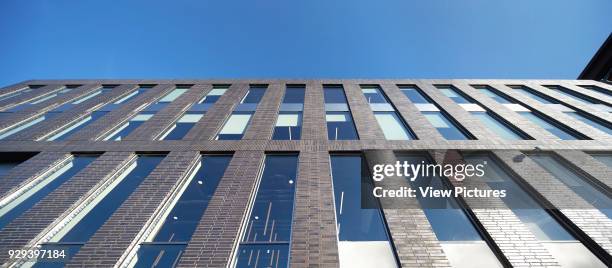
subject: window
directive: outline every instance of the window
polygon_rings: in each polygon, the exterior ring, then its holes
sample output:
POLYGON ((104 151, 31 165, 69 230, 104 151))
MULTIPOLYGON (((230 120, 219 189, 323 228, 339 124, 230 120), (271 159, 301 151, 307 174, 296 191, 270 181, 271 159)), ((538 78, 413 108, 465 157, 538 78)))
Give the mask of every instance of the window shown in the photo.
POLYGON ((241 103, 248 104, 255 104, 259 103, 263 96, 267 87, 268 86, 258 86, 252 85, 249 89, 245 97, 244 98, 241 103))
POLYGON ((0 153, 0 180, 14 167, 18 165, 27 160, 35 154, 25 153, 0 153))
POLYGON ((516 91, 528 96, 533 99, 543 104, 558 104, 560 103, 556 100, 548 96, 538 92, 530 88, 523 86, 508 86, 514 89, 516 91))
POLYGON ((18 96, 24 93, 31 92, 32 90, 32 88, 30 87, 26 87, 19 90, 6 94, 0 96, 0 101, 18 96))
POLYGON ((71 91, 73 89, 71 88, 65 87, 59 90, 58 90, 51 94, 46 94, 32 99, 28 102, 20 104, 7 110, 7 112, 14 112, 21 111, 25 109, 29 108, 33 105, 38 104, 53 98, 71 91))
POLYGON ((601 104, 606 106, 611 107, 610 105, 605 102, 601 100, 596 99, 592 97, 584 95, 575 91, 559 86, 544 86, 558 93, 575 100, 580 102, 594 104, 601 104))
POLYGON ((248 125, 250 121, 252 116, 252 112, 233 112, 217 136, 217 140, 240 140, 245 132, 248 125))
MULTIPOLYGON (((66 257, 63 261, 67 261, 75 255, 80 249, 112 215, 145 179, 151 172, 162 160, 165 156, 155 155, 140 155, 130 169, 119 176, 101 194, 97 196, 81 211, 72 217, 70 222, 55 233, 47 243, 43 243, 42 248, 47 250, 58 249, 67 249, 66 257)), ((35 265, 40 266, 50 263, 44 263, 40 262, 35 265)))
POLYGON ((378 86, 362 86, 362 91, 368 103, 389 103, 384 94, 383 94, 378 86))
POLYGON ((134 117, 129 121, 114 132, 109 135, 105 140, 119 141, 126 137, 134 130, 151 118, 155 114, 152 114, 141 112, 134 117))
POLYGON ((158 103, 169 103, 173 101, 189 90, 189 88, 176 88, 166 95, 159 100, 158 103))
POLYGON ((47 139, 49 141, 60 141, 64 140, 76 132, 84 128, 103 116, 109 112, 105 111, 93 111, 90 115, 83 119, 75 123, 56 134, 47 139))
POLYGON ((134 91, 120 99, 112 103, 115 104, 121 104, 129 101, 135 98, 139 95, 145 92, 152 87, 149 86, 141 86, 136 90, 134 91))
POLYGON ((325 104, 344 104, 348 101, 346 101, 346 97, 342 86, 336 86, 325 85, 323 86, 324 100, 325 104))
POLYGON ((198 225, 232 157, 227 155, 204 155, 200 161, 201 165, 193 177, 188 180, 185 188, 176 202, 157 231, 142 243, 140 245, 137 252, 137 261, 133 267, 175 267, 198 225))
POLYGON ((601 87, 590 85, 581 85, 580 87, 594 91, 610 96, 612 96, 612 91, 609 90, 601 87))
POLYGON ((4 139, 12 135, 30 127, 37 124, 38 123, 44 121, 46 118, 46 116, 41 116, 34 119, 27 121, 22 122, 9 128, 2 131, 0 131, 0 140, 4 139))
MULTIPOLYGON (((481 236, 472 222, 455 198, 451 197, 434 197, 430 198, 417 195, 417 199, 423 210, 434 232, 453 267, 502 267, 500 262, 481 236)), ((419 176, 413 181, 407 178, 407 181, 413 189, 431 187, 437 190, 445 190, 451 188, 450 183, 448 185, 443 181, 445 178, 430 176, 419 176)), ((413 165, 426 164, 431 164, 433 161, 422 155, 417 155, 397 154, 397 160, 413 165)))
POLYGON ((197 103, 207 103, 211 104, 214 103, 228 90, 229 86, 223 85, 215 85, 211 91, 201 100, 197 103))
POLYGON ((611 170, 612 168, 612 153, 592 153, 591 156, 601 162, 608 166, 611 170))
POLYGON ((328 137, 329 140, 355 140, 359 139, 350 112, 326 112, 326 118, 328 137))
POLYGON ((299 140, 301 136, 302 113, 296 112, 281 112, 278 116, 274 130, 272 140, 299 140))
POLYGON ((518 140, 527 139, 528 136, 504 121, 496 116, 488 112, 469 112, 479 120, 490 130, 491 130, 502 138, 510 140, 518 140))
POLYGON ((438 131, 445 139, 450 140, 464 140, 471 139, 467 132, 460 128, 457 123, 453 122, 446 115, 439 111, 425 111, 421 113, 425 116, 425 117, 438 131))
POLYGON ((576 111, 572 112, 564 112, 564 115, 565 114, 576 119, 609 135, 612 135, 612 129, 610 128, 610 124, 603 120, 598 119, 594 117, 580 112, 574 112, 576 111))
POLYGON ((98 90, 94 92, 89 94, 86 96, 80 98, 72 102, 71 104, 75 105, 78 104, 85 102, 85 101, 90 99, 102 93, 102 90, 98 90))
POLYGON ((553 120, 536 113, 530 112, 518 112, 520 114, 534 123, 545 129, 552 134, 563 140, 567 140, 586 139, 577 133, 564 126, 561 125, 553 120))
POLYGON ((474 164, 488 162, 486 163, 483 177, 487 185, 493 189, 502 190, 506 190, 506 198, 502 198, 503 202, 510 208, 519 219, 531 232, 549 251, 563 267, 593 267, 598 266, 605 267, 597 257, 592 253, 557 221, 526 191, 492 158, 486 155, 472 155, 465 157, 466 162, 474 164), (565 243, 559 243, 556 241, 562 241, 565 243), (571 251, 571 255, 566 253, 571 251))
POLYGON ((304 103, 305 93, 305 87, 303 86, 302 86, 291 85, 287 86, 283 100, 283 103, 293 103, 302 104, 304 103))
POLYGON ((569 188, 589 203, 598 209, 609 218, 612 219, 612 200, 603 193, 601 188, 595 186, 586 178, 567 166, 550 154, 529 154, 528 156, 569 188))
POLYGON ((458 91, 455 87, 448 85, 438 85, 440 86, 436 86, 443 94, 453 100, 455 103, 460 104, 464 104, 473 103, 472 99, 464 95, 458 91))
POLYGON ((181 140, 198 121, 203 117, 204 113, 192 112, 188 112, 181 117, 167 133, 162 136, 161 140, 181 140))
POLYGON ((72 159, 57 166, 46 172, 31 182, 21 187, 16 192, 0 200, 0 230, 16 218, 31 208, 41 200, 95 160, 98 156, 94 155, 75 155, 72 159))
POLYGON ((497 102, 501 104, 510 104, 515 103, 515 101, 504 95, 500 93, 488 86, 476 86, 474 87, 480 90, 480 91, 497 102))
POLYGON ((295 185, 297 177, 298 159, 297 155, 267 155, 265 161, 261 178, 244 233, 239 245, 236 263, 236 267, 288 267, 292 220, 294 204, 295 185))
POLYGON ((419 104, 424 104, 431 103, 431 101, 421 93, 420 88, 419 90, 416 86, 410 85, 400 85, 399 87, 402 92, 412 103, 419 104))
POLYGON ((414 135, 411 132, 406 125, 395 112, 375 112, 374 114, 377 121, 384 134, 385 138, 388 140, 409 140, 414 139, 414 135))
POLYGON ((369 209, 361 208, 361 199, 362 187, 369 185, 363 184, 361 180, 372 181, 364 160, 360 155, 331 155, 330 160, 334 199, 338 240, 338 250, 340 267, 398 267, 381 209, 369 209))

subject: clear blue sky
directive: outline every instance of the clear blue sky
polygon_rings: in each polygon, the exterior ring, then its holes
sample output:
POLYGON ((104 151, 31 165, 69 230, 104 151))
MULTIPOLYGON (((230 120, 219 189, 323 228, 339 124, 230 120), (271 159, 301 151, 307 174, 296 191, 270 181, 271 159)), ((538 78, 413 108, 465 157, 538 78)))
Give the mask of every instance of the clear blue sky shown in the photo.
POLYGON ((612 29, 612 0, 475 0, 371 1, 288 0, 228 1, 123 1, 1 0, 0 8, 0 86, 28 79, 97 78, 546 78, 575 79, 612 29))

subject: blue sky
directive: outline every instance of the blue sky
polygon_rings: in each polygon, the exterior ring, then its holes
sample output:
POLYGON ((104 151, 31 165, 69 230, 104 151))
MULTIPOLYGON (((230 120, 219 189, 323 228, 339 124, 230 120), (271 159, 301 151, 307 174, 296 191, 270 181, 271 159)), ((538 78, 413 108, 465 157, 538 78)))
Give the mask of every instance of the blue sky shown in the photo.
POLYGON ((28 79, 98 78, 398 78, 540 78, 575 79, 612 29, 612 0, 509 0, 361 1, 286 0, 234 1, 123 1, 2 0, 0 6, 0 85, 6 85, 28 79))

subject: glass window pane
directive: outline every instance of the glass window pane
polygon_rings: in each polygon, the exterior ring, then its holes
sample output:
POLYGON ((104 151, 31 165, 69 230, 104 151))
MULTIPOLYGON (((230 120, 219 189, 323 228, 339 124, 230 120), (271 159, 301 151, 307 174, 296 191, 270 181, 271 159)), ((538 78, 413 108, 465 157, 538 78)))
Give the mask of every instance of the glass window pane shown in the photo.
POLYGON ((559 86, 544 86, 558 93, 575 100, 580 102, 594 104, 602 104, 607 106, 611 106, 606 103, 600 100, 595 99, 589 96, 587 96, 569 89, 559 86))
MULTIPOLYGON (((123 178, 117 177, 118 183, 111 185, 109 191, 99 197, 87 207, 76 215, 71 223, 70 223, 51 238, 49 242, 42 246, 47 249, 62 249, 69 245, 70 249, 65 260, 66 261, 76 254, 79 250, 113 214, 144 180, 156 166, 160 163, 164 156, 152 155, 140 155, 136 161, 135 166, 123 178)), ((34 267, 41 267, 50 263, 39 262, 34 267)))
POLYGON ((38 123, 43 121, 47 118, 44 116, 40 116, 42 117, 39 117, 29 121, 23 122, 13 127, 3 131, 4 132, 0 132, 0 140, 10 136, 21 131, 30 127, 37 124, 38 123))
POLYGON ((472 101, 467 98, 462 94, 459 93, 457 89, 451 86, 437 86, 437 87, 443 94, 451 99, 456 103, 461 104, 473 103, 472 101))
POLYGON ((250 113, 240 113, 234 112, 230 117, 220 132, 217 138, 219 140, 237 140, 241 139, 250 121, 252 114, 250 113))
POLYGON ((60 141, 64 140, 70 136, 74 133, 84 128, 103 116, 109 112, 105 111, 93 111, 91 115, 82 120, 75 123, 67 127, 63 130, 47 139, 49 141, 60 141))
POLYGON ((563 183, 586 201, 598 209, 609 218, 612 219, 612 200, 597 188, 587 181, 587 179, 578 174, 573 170, 567 167, 550 155, 544 154, 529 155, 529 157, 550 173, 557 179, 563 183))
POLYGON ((360 267, 375 261, 379 267, 396 267, 396 261, 387 231, 387 227, 380 209, 367 209, 361 208, 361 198, 362 188, 368 184, 362 184, 362 180, 372 180, 364 160, 361 155, 331 155, 330 159, 334 198, 340 267, 360 267))
POLYGON ((289 246, 291 235, 291 229, 294 204, 295 185, 297 177, 298 159, 297 155, 267 155, 260 182, 244 234, 238 249, 237 263, 236 267, 288 267, 289 246), (248 258, 257 254, 264 264, 254 265, 257 258, 248 258), (272 258, 271 254, 276 255, 272 258), (263 253, 270 254, 267 256, 263 253))
POLYGON ((305 93, 305 88, 302 86, 288 86, 286 89, 283 101, 283 103, 299 103, 303 104, 304 103, 305 93))
POLYGON ((483 93, 489 97, 502 104, 509 104, 514 103, 516 102, 503 95, 499 93, 487 86, 483 87, 476 87, 483 93))
POLYGON ((491 189, 506 190, 506 198, 502 198, 503 201, 529 229, 535 236, 539 240, 543 241, 576 240, 573 236, 562 227, 550 214, 546 212, 538 202, 521 187, 520 187, 508 173, 491 158, 485 155, 480 155, 476 156, 469 156, 465 158, 466 162, 473 164, 486 163, 483 177, 486 183, 491 189))
POLYGON ((214 88, 198 103, 215 103, 228 89, 229 88, 214 88))
POLYGON ((533 99, 541 103, 546 104, 559 104, 559 102, 551 97, 545 95, 540 93, 536 93, 533 89, 522 86, 511 86, 513 89, 523 94, 528 96, 533 99))
POLYGON ((605 164, 610 168, 612 169, 612 154, 603 154, 597 153, 599 154, 591 154, 592 157, 605 164))
POLYGON ((383 131, 384 135, 387 140, 410 140, 414 138, 402 121, 395 112, 375 112, 374 114, 380 127, 383 131))
POLYGON ((605 89, 597 86, 589 85, 583 85, 585 86, 580 86, 586 89, 592 90, 600 93, 605 94, 609 96, 612 96, 612 91, 610 90, 605 89))
POLYGON ((612 135, 612 129, 608 126, 609 124, 599 120, 593 118, 589 116, 587 116, 577 112, 564 112, 565 114, 583 122, 584 123, 589 125, 609 135, 612 135))
POLYGON ((173 101, 189 90, 188 88, 176 88, 159 100, 158 102, 163 103, 165 102, 168 103, 173 101))
POLYGON ((255 103, 253 104, 259 103, 265 93, 266 87, 261 87, 251 86, 248 91, 245 97, 242 101, 241 103, 255 103))
POLYGON ((346 98, 343 87, 339 86, 324 86, 323 88, 324 96, 324 100, 326 104, 337 103, 347 103, 346 98))
POLYGON ((460 129, 458 128, 456 124, 448 119, 445 115, 440 112, 421 112, 427 119, 439 132, 445 139, 450 140, 465 140, 469 139, 467 135, 460 129))
POLYGON ((62 164, 58 167, 54 167, 54 170, 44 174, 39 178, 23 187, 24 191, 17 195, 2 200, 0 206, 0 230, 8 224, 26 211, 31 208, 41 200, 95 160, 98 157, 94 155, 76 155, 72 160, 62 164))
POLYGON ((209 155, 202 157, 200 167, 192 178, 172 209, 168 214, 156 234, 146 242, 140 245, 137 255, 138 260, 134 267, 152 267, 155 262, 158 267, 174 267, 178 261, 187 244, 190 240, 204 213, 232 157, 228 155, 209 155))
POLYGON ((121 140, 129 135, 130 133, 141 125, 148 120, 154 115, 141 112, 117 130, 109 135, 108 137, 103 140, 112 140, 117 141, 121 140))
POLYGON ((329 140, 357 140, 358 136, 350 112, 327 112, 326 117, 328 137, 329 140))
POLYGON ((278 115, 277 121, 275 126, 273 135, 272 140, 299 140, 301 137, 301 123, 302 125, 301 113, 283 113, 278 115))
POLYGON ((412 103, 419 104, 424 104, 431 103, 428 98, 425 97, 419 89, 415 86, 399 86, 400 89, 404 94, 412 103))
POLYGON ((72 102, 72 104, 79 104, 96 96, 102 93, 102 90, 100 90, 93 92, 88 95, 77 100, 72 102))
POLYGON ((581 139, 577 134, 563 129, 559 126, 556 125, 557 123, 533 113, 534 112, 518 112, 522 115, 528 119, 532 122, 545 129, 552 134, 558 137, 563 140, 572 140, 581 139))
POLYGON ((387 99, 386 98, 382 92, 379 87, 371 87, 367 86, 369 87, 362 87, 362 91, 368 103, 388 103, 387 99))
POLYGON ((203 113, 195 113, 191 112, 182 116, 168 132, 167 130, 167 134, 163 135, 161 139, 164 140, 181 140, 195 125, 203 116, 203 113))
POLYGON ((507 124, 492 116, 487 112, 471 112, 472 115, 478 119, 490 130, 491 130, 502 138, 512 140, 520 140, 525 139, 519 133, 508 126, 507 124))
POLYGON ((112 104, 120 104, 125 103, 135 98, 146 91, 146 90, 150 88, 147 87, 140 87, 135 91, 116 101, 112 104))

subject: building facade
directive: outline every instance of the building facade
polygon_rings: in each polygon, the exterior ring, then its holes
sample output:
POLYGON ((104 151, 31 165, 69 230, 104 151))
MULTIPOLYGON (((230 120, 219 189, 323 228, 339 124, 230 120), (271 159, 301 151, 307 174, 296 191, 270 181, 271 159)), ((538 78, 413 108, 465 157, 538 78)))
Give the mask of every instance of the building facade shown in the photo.
MULTIPOLYGON (((0 89, 0 262, 9 267, 373 267, 604 267, 612 263, 612 85, 590 80, 33 80, 0 89), (360 183, 371 178, 372 163, 381 160, 438 163, 488 162, 486 181, 479 187, 508 190, 515 199, 497 199, 498 208, 486 208, 469 199, 447 198, 438 209, 421 200, 410 208, 393 207, 361 208, 360 183)), ((444 187, 457 185, 455 181, 440 176, 430 181, 444 187)))

